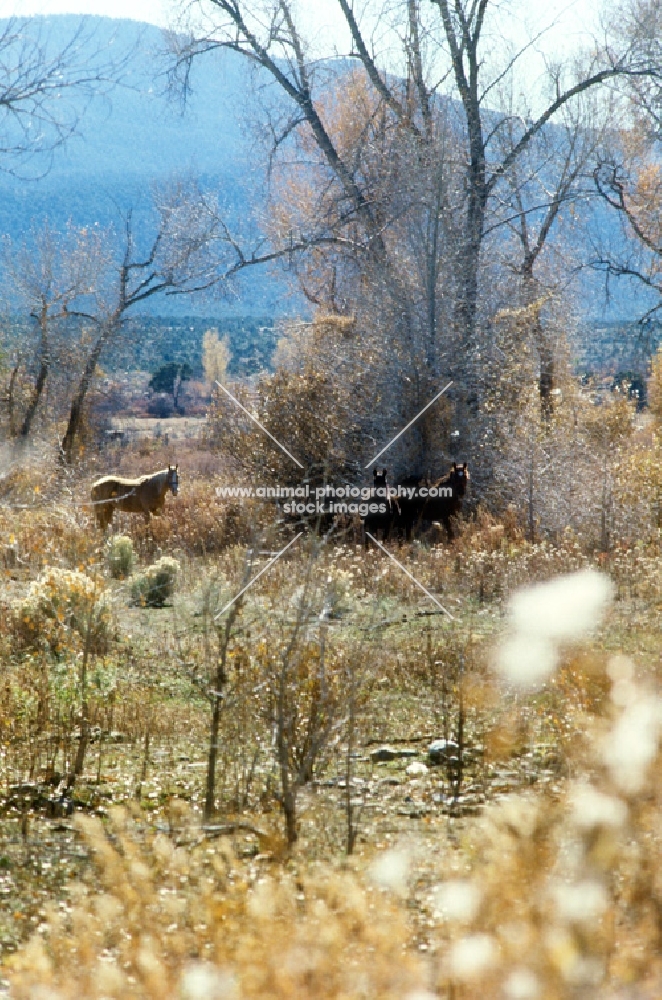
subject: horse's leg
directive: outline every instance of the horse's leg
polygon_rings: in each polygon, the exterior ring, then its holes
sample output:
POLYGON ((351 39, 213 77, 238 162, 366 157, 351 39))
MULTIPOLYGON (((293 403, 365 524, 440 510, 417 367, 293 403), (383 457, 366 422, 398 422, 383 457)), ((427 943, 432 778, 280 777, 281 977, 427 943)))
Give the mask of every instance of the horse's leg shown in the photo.
POLYGON ((142 508, 142 512, 146 523, 149 523, 151 516, 151 512, 148 504, 146 504, 142 497, 139 497, 140 507, 142 508))
POLYGON ((449 542, 453 541, 454 535, 449 514, 443 515, 443 522, 446 529, 447 534, 447 538, 449 542))
POLYGON ((107 517, 106 504, 98 505, 95 510, 95 517, 97 526, 100 530, 104 531, 106 526, 107 521, 107 517))

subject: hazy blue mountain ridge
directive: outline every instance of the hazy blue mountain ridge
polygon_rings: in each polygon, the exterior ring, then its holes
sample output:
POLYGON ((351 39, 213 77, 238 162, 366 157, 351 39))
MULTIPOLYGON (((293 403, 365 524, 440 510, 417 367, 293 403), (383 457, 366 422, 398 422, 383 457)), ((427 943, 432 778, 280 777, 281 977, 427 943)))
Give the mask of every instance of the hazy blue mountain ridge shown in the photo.
MULTIPOLYGON (((125 65, 121 85, 91 100, 66 91, 62 99, 76 102, 81 115, 80 132, 55 153, 50 171, 38 181, 28 181, 0 172, 0 231, 16 239, 47 217, 54 228, 63 227, 70 218, 76 225, 122 226, 122 214, 132 209, 135 232, 146 241, 153 218, 149 205, 152 186, 186 174, 198 176, 204 189, 218 193, 230 221, 242 225, 254 215, 259 217, 264 197, 264 178, 243 121, 250 88, 250 68, 243 57, 226 49, 209 55, 195 65, 194 87, 184 110, 177 100, 168 100, 164 38, 159 28, 132 21, 93 17, 84 20, 91 61, 112 57, 125 65)), ((238 283, 239 295, 227 308, 216 302, 159 296, 146 307, 153 313, 212 314, 229 311, 264 315, 298 310, 304 303, 289 294, 289 288, 277 272, 259 268, 248 270, 238 283)), ((584 317, 621 319, 641 315, 649 306, 638 285, 611 281, 612 302, 606 308, 602 279, 586 270, 579 280, 579 303, 584 317)), ((577 259, 588 261, 593 255, 590 236, 619 247, 623 242, 618 219, 602 205, 594 202, 585 209, 591 225, 573 232, 577 259)), ((73 36, 82 21, 76 14, 31 19, 26 26, 48 42, 49 50, 55 52, 73 36)), ((321 70, 331 75, 343 73, 349 61, 332 61, 321 70)))
MULTIPOLYGON (((264 184, 241 120, 244 96, 248 88, 247 68, 242 57, 229 51, 210 55, 196 78, 196 87, 184 108, 167 94, 163 35, 159 28, 130 21, 94 17, 86 20, 94 30, 89 52, 106 49, 127 64, 120 83, 110 93, 88 101, 65 94, 65 100, 79 100, 80 132, 55 152, 47 174, 35 181, 0 172, 0 232, 17 239, 47 218, 53 228, 63 227, 69 219, 80 226, 122 227, 123 215, 130 210, 137 239, 148 240, 155 219, 150 205, 152 188, 178 177, 194 176, 204 190, 216 192, 230 221, 244 222, 260 210, 264 184)), ((264 313, 289 302, 284 283, 264 269, 238 281, 239 298, 228 309, 264 313)), ((53 52, 69 40, 82 20, 79 16, 67 15, 31 19, 53 52)), ((227 311, 220 303, 159 296, 147 305, 148 311, 178 313, 227 311)))

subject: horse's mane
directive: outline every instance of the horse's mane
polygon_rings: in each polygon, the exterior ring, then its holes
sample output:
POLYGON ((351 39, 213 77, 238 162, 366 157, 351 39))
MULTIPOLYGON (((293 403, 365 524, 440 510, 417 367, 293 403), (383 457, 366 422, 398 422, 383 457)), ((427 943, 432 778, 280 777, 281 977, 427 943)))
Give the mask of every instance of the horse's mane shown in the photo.
POLYGON ((149 474, 145 474, 137 478, 132 478, 116 475, 108 475, 97 480, 97 484, 112 481, 118 482, 124 485, 129 485, 134 487, 140 485, 148 480, 156 479, 157 477, 168 474, 169 469, 162 469, 157 472, 149 474))

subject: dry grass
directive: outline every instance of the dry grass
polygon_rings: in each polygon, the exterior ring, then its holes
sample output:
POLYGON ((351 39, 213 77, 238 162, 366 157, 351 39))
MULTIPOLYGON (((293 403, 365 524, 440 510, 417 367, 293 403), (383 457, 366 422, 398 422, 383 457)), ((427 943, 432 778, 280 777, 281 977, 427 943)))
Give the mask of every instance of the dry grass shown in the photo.
POLYGON ((24 469, 4 497, 21 506, 0 510, 0 539, 4 570, 0 646, 5 671, 0 689, 0 773, 4 795, 0 827, 0 886, 10 888, 12 903, 0 926, 11 996, 178 998, 502 998, 509 1000, 658 996, 662 993, 659 857, 662 801, 657 620, 662 599, 657 540, 596 554, 570 531, 553 542, 527 543, 514 513, 497 520, 485 513, 464 526, 454 546, 414 544, 392 552, 454 614, 451 622, 380 552, 348 543, 320 548, 303 541, 249 591, 230 638, 219 739, 218 812, 210 828, 201 823, 211 688, 220 647, 213 616, 237 590, 251 538, 271 550, 268 509, 219 501, 209 480, 189 477, 179 498, 168 497, 165 515, 147 524, 123 514, 113 527, 131 538, 142 572, 157 556, 175 554, 182 567, 170 609, 130 608, 131 581, 114 580, 105 565, 103 541, 81 504, 90 483, 73 481, 54 503, 54 478, 24 469), (588 640, 564 642, 554 672, 534 691, 505 688, 492 668, 508 600, 520 586, 591 566, 611 575, 616 598, 605 624, 588 640), (334 716, 334 729, 299 800, 299 842, 288 850, 283 834, 274 733, 275 677, 297 626, 302 631, 291 676, 292 739, 303 748, 321 706, 334 716), (461 740, 466 758, 459 788, 450 768, 409 769, 409 758, 375 765, 369 753, 382 742, 422 750, 431 736, 461 740), (75 611, 94 577, 106 589, 110 611, 106 644, 88 648, 87 675, 80 674, 87 643, 75 611), (357 681, 350 795, 359 813, 355 856, 345 859, 348 690, 357 681), (22 616, 29 589, 43 573, 41 592, 58 579, 57 599, 37 608, 29 629, 22 616), (61 795, 79 746, 83 719, 93 732, 82 771, 70 795, 61 795), (322 637, 329 692, 320 701, 322 637), (49 845, 61 828, 71 855, 49 845), (305 592, 306 621, 296 624, 305 592))

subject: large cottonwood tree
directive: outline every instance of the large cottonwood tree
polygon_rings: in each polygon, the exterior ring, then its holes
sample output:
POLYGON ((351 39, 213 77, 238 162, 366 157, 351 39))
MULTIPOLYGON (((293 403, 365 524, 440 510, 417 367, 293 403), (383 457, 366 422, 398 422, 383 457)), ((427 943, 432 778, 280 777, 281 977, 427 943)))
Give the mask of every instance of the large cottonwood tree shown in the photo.
MULTIPOLYGON (((662 80, 656 75, 626 80, 622 92, 627 102, 626 128, 614 132, 609 146, 597 163, 593 176, 596 190, 621 222, 624 240, 617 246, 604 243, 599 245, 593 262, 595 267, 613 277, 627 280, 643 291, 640 321, 658 320, 662 304, 662 170, 660 166, 660 153, 662 149, 662 80)), ((617 28, 643 61, 662 61, 662 11, 658 0, 631 0, 626 16, 618 22, 617 28)))
MULTIPOLYGON (((199 0, 185 9, 193 13, 187 38, 177 42, 174 72, 188 87, 193 63, 209 51, 223 47, 241 53, 271 81, 268 127, 272 142, 272 161, 312 186, 308 212, 291 213, 272 229, 272 254, 306 254, 305 268, 323 261, 328 280, 317 284, 321 304, 355 311, 362 295, 388 330, 388 349, 400 358, 412 359, 418 391, 404 395, 399 417, 412 415, 442 378, 453 377, 457 419, 468 454, 472 451, 481 403, 486 321, 494 307, 495 258, 489 258, 512 214, 513 184, 536 167, 531 161, 545 133, 588 94, 601 94, 618 79, 652 79, 660 72, 655 57, 625 39, 612 44, 591 39, 586 56, 547 73, 547 89, 540 87, 534 114, 525 114, 502 96, 514 94, 521 56, 531 57, 532 45, 509 43, 504 9, 492 0, 408 0, 392 8, 366 3, 360 16, 350 0, 337 0, 351 43, 352 62, 329 63, 312 57, 292 0, 199 0), (405 238, 417 232, 424 250, 416 260, 405 238), (419 270, 415 286, 425 294, 411 295, 411 269, 419 270)), ((575 154, 560 148, 557 163, 544 162, 544 170, 557 176, 549 185, 548 212, 523 242, 522 277, 537 259, 579 176, 575 154)), ((516 210, 522 220, 542 207, 521 201, 516 210)), ((551 372, 541 371, 541 388, 548 393, 551 372)))

